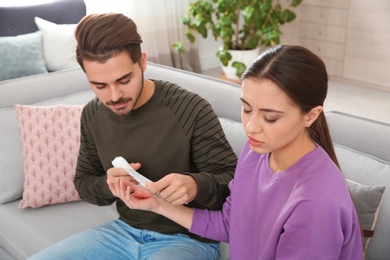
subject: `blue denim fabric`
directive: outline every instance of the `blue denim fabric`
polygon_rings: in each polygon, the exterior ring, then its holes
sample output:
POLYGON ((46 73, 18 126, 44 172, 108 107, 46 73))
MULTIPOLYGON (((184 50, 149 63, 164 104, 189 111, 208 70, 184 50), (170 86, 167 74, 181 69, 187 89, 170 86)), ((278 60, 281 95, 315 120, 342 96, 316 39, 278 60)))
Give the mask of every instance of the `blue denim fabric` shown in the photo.
POLYGON ((95 260, 102 259, 124 259, 139 260, 143 259, 158 260, 169 259, 208 260, 221 259, 219 245, 215 243, 204 243, 190 238, 186 235, 182 234, 167 235, 152 231, 146 230, 135 229, 120 220, 115 220, 105 225, 88 230, 74 235, 53 245, 27 259, 32 260, 62 260, 72 260, 79 259, 86 260, 91 259, 95 260))

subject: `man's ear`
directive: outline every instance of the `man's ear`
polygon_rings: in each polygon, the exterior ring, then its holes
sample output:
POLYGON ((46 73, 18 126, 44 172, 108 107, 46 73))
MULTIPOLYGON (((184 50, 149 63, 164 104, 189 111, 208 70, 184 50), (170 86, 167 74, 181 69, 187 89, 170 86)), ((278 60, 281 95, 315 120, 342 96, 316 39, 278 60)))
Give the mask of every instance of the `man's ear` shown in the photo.
POLYGON ((146 70, 147 59, 146 54, 147 53, 143 52, 140 54, 142 55, 141 58, 141 64, 143 72, 146 70))
POLYGON ((321 106, 317 106, 313 108, 306 114, 305 125, 306 127, 310 127, 318 117, 323 111, 323 107, 321 106))

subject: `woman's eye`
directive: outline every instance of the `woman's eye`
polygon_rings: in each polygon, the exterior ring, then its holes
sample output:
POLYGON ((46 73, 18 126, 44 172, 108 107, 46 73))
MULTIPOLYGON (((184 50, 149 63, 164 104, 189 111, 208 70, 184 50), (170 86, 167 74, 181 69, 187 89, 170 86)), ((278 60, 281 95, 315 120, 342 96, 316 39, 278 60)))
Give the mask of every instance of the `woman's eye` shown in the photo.
POLYGON ((243 113, 247 114, 251 112, 251 110, 242 109, 243 113))
POLYGON ((265 118, 265 121, 269 123, 274 123, 278 120, 276 119, 271 119, 265 118))

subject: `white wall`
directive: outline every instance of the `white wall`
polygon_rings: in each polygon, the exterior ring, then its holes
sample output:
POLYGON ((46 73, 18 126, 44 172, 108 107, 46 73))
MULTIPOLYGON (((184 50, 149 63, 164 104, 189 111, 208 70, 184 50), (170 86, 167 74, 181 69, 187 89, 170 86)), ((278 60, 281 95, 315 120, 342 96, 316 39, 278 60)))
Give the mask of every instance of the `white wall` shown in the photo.
MULTIPOLYGON (((215 41, 213 37, 205 39, 199 36, 197 39, 199 48, 199 53, 202 70, 206 70, 216 68, 220 66, 219 60, 216 54, 221 43, 215 41)), ((128 16, 124 11, 129 9, 131 5, 136 5, 135 1, 111 0, 84 0, 86 4, 87 10, 87 14, 96 13, 114 12, 123 13, 128 16)))
POLYGON ((206 39, 199 37, 198 36, 199 49, 199 53, 202 70, 207 70, 216 68, 220 66, 219 58, 215 55, 221 45, 221 41, 215 41, 213 37, 209 37, 206 39))

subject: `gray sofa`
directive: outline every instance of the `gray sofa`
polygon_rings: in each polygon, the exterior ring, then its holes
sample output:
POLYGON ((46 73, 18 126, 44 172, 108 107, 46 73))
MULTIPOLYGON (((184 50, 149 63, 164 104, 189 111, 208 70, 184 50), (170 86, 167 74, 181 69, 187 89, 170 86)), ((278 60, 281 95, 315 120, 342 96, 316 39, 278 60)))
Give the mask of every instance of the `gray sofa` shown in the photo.
POLYGON ((72 28, 86 15, 86 6, 83 0, 53 0, 49 1, 32 1, 10 5, 9 1, 0 1, 0 80, 11 79, 31 75, 46 73, 79 66, 75 60, 75 41, 72 28), (35 16, 42 21, 35 22, 35 16))
MULTIPOLYGON (((81 69, 71 69, 47 74, 31 76, 0 82, 0 116, 2 123, 0 132, 0 259, 23 259, 63 238, 75 233, 117 218, 114 206, 100 207, 79 201, 34 208, 20 209, 18 205, 22 196, 24 179, 22 149, 14 105, 19 104, 48 106, 59 104, 84 104, 94 96, 81 69)), ((335 112, 328 112, 327 116, 341 165, 347 178, 368 185, 381 185, 390 186, 390 125, 335 112)), ((201 95, 210 102, 220 119, 227 137, 235 152, 239 154, 246 138, 240 122, 240 113, 241 107, 239 86, 228 82, 155 64, 149 63, 146 72, 146 78, 164 79, 175 82, 201 95)), ((379 213, 374 235, 370 242, 366 259, 390 259, 390 248, 388 244, 390 236, 390 195, 385 193, 379 213)), ((228 246, 223 244, 223 259, 228 259, 228 246)))

